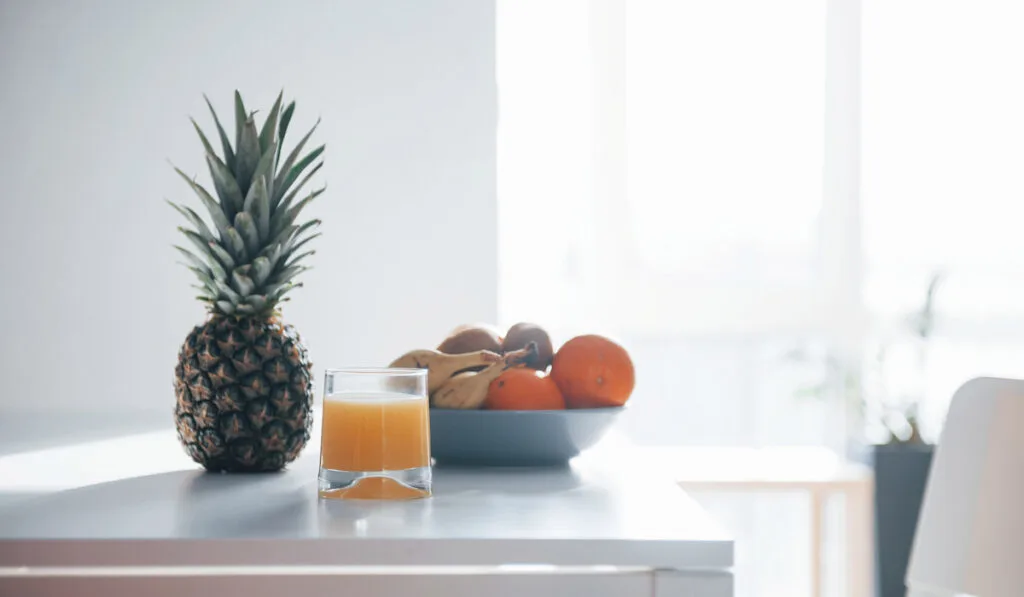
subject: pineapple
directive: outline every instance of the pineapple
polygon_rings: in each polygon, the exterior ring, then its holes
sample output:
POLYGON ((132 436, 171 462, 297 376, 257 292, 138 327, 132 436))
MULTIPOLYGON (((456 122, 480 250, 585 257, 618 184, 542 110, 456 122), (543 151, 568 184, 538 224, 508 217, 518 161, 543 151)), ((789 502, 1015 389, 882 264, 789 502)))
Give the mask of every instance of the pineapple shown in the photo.
POLYGON ((280 94, 260 129, 235 91, 236 140, 233 147, 211 104, 207 101, 223 147, 223 157, 217 155, 201 128, 192 120, 203 145, 216 196, 175 167, 209 212, 209 224, 188 206, 170 203, 191 225, 179 229, 196 250, 176 246, 200 282, 198 299, 206 304, 209 314, 206 322, 192 329, 181 348, 175 372, 175 417, 178 437, 193 460, 212 471, 275 471, 295 459, 309 439, 312 422, 312 364, 296 330, 282 322, 277 308, 289 291, 302 285, 293 280, 308 267, 300 263, 314 251, 301 251, 317 234, 318 220, 296 222, 301 209, 325 190, 320 188, 300 197, 303 187, 322 166, 323 144, 302 157, 302 150, 316 128, 312 128, 278 166, 283 140, 294 111, 294 101, 282 110, 280 94))

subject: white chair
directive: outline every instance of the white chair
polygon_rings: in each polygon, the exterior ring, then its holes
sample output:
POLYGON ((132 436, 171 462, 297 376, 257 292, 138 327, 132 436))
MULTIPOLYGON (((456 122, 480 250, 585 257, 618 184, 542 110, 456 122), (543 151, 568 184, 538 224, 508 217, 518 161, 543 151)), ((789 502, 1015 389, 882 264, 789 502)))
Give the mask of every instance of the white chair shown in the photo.
POLYGON ((980 378, 965 383, 954 395, 942 435, 933 460, 906 579, 909 597, 1024 597, 1024 380, 980 378))

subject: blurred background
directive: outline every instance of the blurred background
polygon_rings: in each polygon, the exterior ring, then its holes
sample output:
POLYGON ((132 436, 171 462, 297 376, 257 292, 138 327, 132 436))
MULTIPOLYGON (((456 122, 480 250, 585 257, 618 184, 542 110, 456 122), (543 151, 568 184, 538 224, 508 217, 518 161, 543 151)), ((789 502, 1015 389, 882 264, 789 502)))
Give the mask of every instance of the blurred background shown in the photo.
MULTIPOLYGON (((824 447, 850 460, 871 463, 872 445, 929 455, 954 390, 976 375, 1024 375, 1024 242, 1017 230, 1024 196, 1024 72, 1019 67, 1024 50, 1024 6, 1010 1, 808 0, 702 2, 581 0, 550 3, 497 2, 497 71, 499 86, 498 191, 500 246, 499 313, 506 322, 528 318, 564 326, 563 336, 596 328, 615 334, 631 349, 639 370, 637 389, 621 428, 636 444, 824 447)), ((705 493, 698 498, 738 535, 738 596, 843 595, 843 561, 852 544, 841 530, 845 511, 834 504, 827 509, 821 592, 812 592, 810 502, 802 492, 705 493)), ((897 552, 908 548, 917 510, 889 512, 889 500, 912 502, 927 470, 899 469, 892 488, 880 473, 875 508, 906 526, 905 535, 879 539, 897 552)), ((901 590, 900 555, 884 554, 883 572, 901 590)))
POLYGON ((920 395, 924 433, 933 439, 952 391, 972 375, 1021 373, 1024 368, 1024 255, 1015 220, 1023 213, 1024 74, 1017 73, 1024 9, 1013 2, 826 2, 813 0, 694 2, 580 2, 498 3, 500 295, 502 317, 555 321, 570 328, 610 327, 628 341, 644 368, 628 425, 643 442, 738 444, 823 443, 858 425, 832 413, 846 399, 892 402, 902 394, 920 395), (831 4, 861 6, 861 20, 825 18, 831 4), (919 344, 927 344, 926 359, 916 359, 919 344))

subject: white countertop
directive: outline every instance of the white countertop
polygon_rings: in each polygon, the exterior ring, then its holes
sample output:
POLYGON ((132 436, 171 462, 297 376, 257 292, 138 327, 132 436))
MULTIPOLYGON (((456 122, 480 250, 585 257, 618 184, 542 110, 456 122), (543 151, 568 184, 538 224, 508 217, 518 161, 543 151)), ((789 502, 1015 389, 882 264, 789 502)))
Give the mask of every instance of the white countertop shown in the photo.
POLYGON ((0 566, 293 566, 297 565, 402 566, 541 564, 568 566, 600 565, 684 569, 724 569, 732 567, 733 541, 663 472, 643 468, 644 458, 629 463, 625 447, 596 448, 563 469, 497 469, 435 468, 434 497, 424 500, 393 502, 318 500, 316 492, 317 437, 300 459, 281 474, 223 475, 204 473, 185 456, 172 432, 166 431, 0 456, 0 496, 24 496, 0 502, 0 566))

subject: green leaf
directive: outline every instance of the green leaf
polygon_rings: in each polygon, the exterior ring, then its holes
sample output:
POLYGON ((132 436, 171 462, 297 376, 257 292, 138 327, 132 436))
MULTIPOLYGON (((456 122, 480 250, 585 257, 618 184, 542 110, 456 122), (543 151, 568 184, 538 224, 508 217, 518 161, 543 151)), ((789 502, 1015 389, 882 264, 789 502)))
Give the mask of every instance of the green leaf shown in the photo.
POLYGON ((236 265, 236 261, 226 249, 220 243, 208 243, 209 250, 214 255, 225 270, 225 274, 222 276, 218 276, 219 279, 227 279, 227 271, 232 270, 236 265))
POLYGON ((293 289, 304 287, 302 283, 287 282, 273 287, 272 291, 267 293, 268 298, 276 302, 283 302, 282 297, 293 289))
POLYGON ((213 149, 202 130, 193 118, 190 119, 207 153, 214 153, 213 149))
POLYGON ((215 278, 211 277, 207 272, 197 268, 191 267, 190 268, 197 276, 203 284, 205 289, 215 295, 219 295, 219 291, 216 284, 215 278))
POLYGON ((254 118, 250 117, 246 122, 243 129, 240 144, 237 149, 236 158, 236 168, 235 173, 238 184, 243 194, 247 193, 252 183, 257 166, 262 156, 259 145, 259 140, 254 118))
POLYGON ((286 268, 291 267, 297 264, 298 262, 307 257, 315 254, 315 250, 311 250, 303 253, 297 256, 292 259, 287 263, 286 268))
POLYGON ((233 305, 237 305, 242 301, 242 297, 236 292, 224 281, 217 279, 213 279, 213 282, 216 286, 221 296, 226 297, 233 305))
POLYGON ((256 181, 250 189, 245 201, 244 209, 251 215, 255 223, 261 239, 269 239, 271 232, 271 222, 268 203, 269 200, 265 183, 263 177, 258 177, 256 181))
POLYGON ((319 227, 322 223, 322 220, 317 219, 313 219, 305 222, 299 226, 293 238, 296 238, 300 236, 305 232, 313 228, 319 227))
POLYGON ((283 210, 279 209, 275 214, 270 226, 271 233, 284 229, 291 225, 295 220, 299 214, 309 203, 326 190, 326 186, 313 191, 306 197, 293 206, 283 210))
MULTIPOLYGON (((234 103, 236 130, 235 147, 237 152, 240 146, 242 134, 248 115, 245 107, 239 92, 235 89, 234 96, 234 103)), ((233 171, 237 173, 237 168, 233 168, 233 171)))
POLYGON ((264 243, 264 248, 260 252, 258 256, 266 257, 272 264, 279 256, 282 246, 280 243, 264 243))
MULTIPOLYGON (((304 233, 319 226, 322 222, 319 220, 311 220, 304 223, 300 226, 292 226, 295 230, 294 234, 290 236, 284 244, 283 248, 283 252, 286 256, 293 254, 298 247, 301 246, 296 244, 304 233)), ((318 233, 308 238, 314 238, 320 234, 318 233)), ((304 239, 303 243, 307 241, 309 239, 304 239)))
POLYGON ((236 312, 240 314, 251 315, 256 314, 256 309, 250 305, 242 303, 236 306, 236 312))
POLYGON ((234 314, 235 308, 233 304, 227 301, 220 300, 216 301, 217 308, 223 313, 229 315, 234 314))
POLYGON ((186 206, 180 206, 165 199, 166 202, 183 216, 195 227, 197 232, 208 242, 216 239, 206 224, 198 214, 186 206))
POLYGON ((327 187, 322 187, 313 191, 306 197, 291 207, 286 212, 285 219, 288 224, 294 222, 305 207, 325 191, 327 187))
POLYGON ((228 218, 233 218, 234 214, 242 209, 243 201, 242 194, 232 172, 224 162, 214 154, 207 154, 206 159, 214 184, 215 189, 221 201, 221 206, 228 218))
MULTIPOLYGON (((322 145, 312 151, 304 157, 288 171, 287 175, 281 183, 280 195, 288 190, 295 181, 301 174, 304 169, 321 155, 325 149, 325 145, 322 145)), ((275 189, 277 184, 275 179, 275 189)))
POLYGON ((265 283, 272 271, 272 267, 269 258, 261 255, 252 261, 252 277, 255 283, 259 286, 261 286, 265 283))
POLYGON ((246 297, 246 303, 250 306, 257 311, 262 311, 267 307, 268 301, 266 296, 262 295, 257 295, 253 294, 246 297))
POLYGON ((272 283, 283 283, 291 280, 303 272, 313 268, 307 266, 303 266, 295 265, 297 266, 286 267, 277 272, 269 281, 272 283))
POLYGON ((268 202, 272 192, 274 181, 274 170, 276 166, 276 160, 275 156, 276 150, 276 141, 274 141, 269 149, 265 151, 256 167, 253 177, 253 185, 250 186, 250 192, 256 181, 261 178, 264 182, 267 190, 268 202))
POLYGON ((280 121, 278 135, 278 144, 276 161, 280 162, 280 154, 288 127, 295 109, 295 103, 293 100, 284 110, 280 118, 280 121))
MULTIPOLYGON (((298 226, 290 226, 292 227, 287 227, 274 235, 272 229, 273 239, 266 245, 280 245, 283 249, 291 237, 299 228, 298 226)), ((282 254, 286 252, 282 250, 282 254)))
MULTIPOLYGON (((317 232, 289 247, 289 254, 297 251, 303 246, 312 240, 322 235, 322 233, 317 232)), ((297 240, 298 236, 295 237, 297 240)))
POLYGON ((252 216, 248 213, 244 211, 236 214, 234 221, 234 226, 239 232, 249 252, 253 254, 258 253, 260 246, 259 236, 252 216))
POLYGON ((275 195, 278 198, 284 195, 288 188, 281 186, 298 159, 304 146, 320 123, 319 118, 317 122, 298 143, 281 166, 274 183, 275 195))
POLYGON ((249 255, 241 236, 233 227, 227 229, 226 238, 226 246, 235 258, 237 263, 245 263, 249 261, 249 255))
POLYGON ((221 264, 212 248, 215 244, 207 241, 194 231, 179 227, 178 230, 188 238, 199 251, 207 260, 212 270, 214 264, 221 264))
POLYGON ((241 296, 247 296, 252 292, 255 287, 255 285, 249 277, 243 274, 240 274, 237 268, 232 274, 231 278, 233 287, 238 291, 241 296))
POLYGON ((233 172, 235 167, 235 156, 231 144, 223 127, 208 97, 204 94, 203 96, 216 125, 224 153, 224 157, 223 161, 229 170, 233 172))
MULTIPOLYGON (((194 273, 201 279, 199 280, 208 279, 212 279, 210 275, 210 271, 205 265, 201 266, 190 265, 182 263, 188 269, 194 273)), ((199 286, 200 289, 206 289, 206 286, 199 286)))
POLYGON ((268 286, 263 289, 266 293, 269 298, 275 298, 277 294, 281 292, 285 288, 292 285, 292 282, 284 282, 286 283, 274 284, 268 286))
POLYGON ((293 200, 305 185, 319 169, 323 166, 323 162, 320 162, 298 183, 279 204, 272 204, 272 210, 285 209, 290 206, 293 200))
MULTIPOLYGON (((177 264, 182 265, 194 273, 198 277, 204 276, 209 276, 209 270, 205 266, 199 267, 182 262, 177 262, 177 264)), ((192 284, 191 286, 202 291, 206 290, 206 286, 192 284)))
MULTIPOLYGON (((260 254, 260 257, 266 258, 269 264, 270 270, 272 272, 283 254, 282 248, 283 248, 282 244, 278 243, 266 247, 260 254)), ((255 265, 256 260, 252 261, 255 265)))
POLYGON ((285 282, 283 283, 275 284, 265 287, 266 295, 269 299, 276 300, 290 287, 298 284, 291 282, 285 282))
POLYGON ((210 195, 206 189, 197 183, 178 168, 173 168, 190 186, 199 197, 208 211, 216 227, 220 233, 222 238, 230 224, 220 204, 210 195))
POLYGON ((209 268, 205 261, 186 249, 178 245, 171 245, 177 250, 194 266, 204 271, 209 275, 209 268))
POLYGON ((188 260, 195 265, 204 269, 209 275, 223 279, 226 278, 226 272, 216 258, 207 251, 208 259, 204 260, 187 250, 174 244, 174 248, 178 250, 188 260))
MULTIPOLYGON (((260 146, 265 153, 271 145, 271 141, 276 141, 276 137, 278 122, 283 95, 283 89, 279 94, 259 134, 260 146)), ((276 147, 274 147, 274 153, 276 153, 276 147)))

